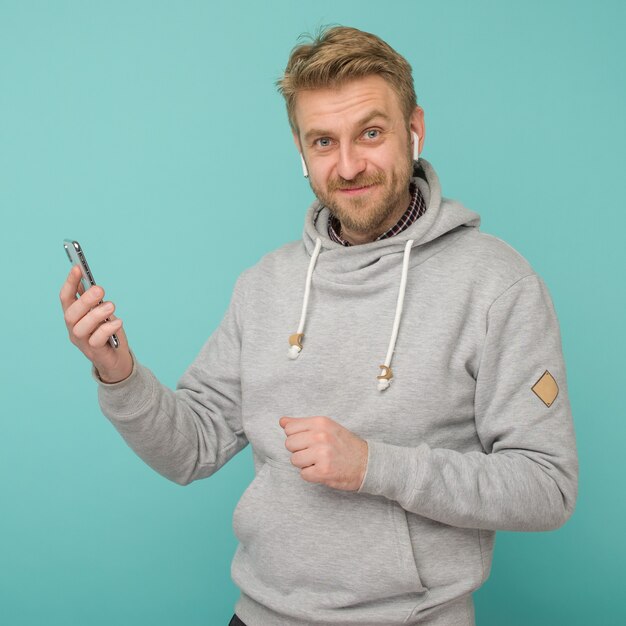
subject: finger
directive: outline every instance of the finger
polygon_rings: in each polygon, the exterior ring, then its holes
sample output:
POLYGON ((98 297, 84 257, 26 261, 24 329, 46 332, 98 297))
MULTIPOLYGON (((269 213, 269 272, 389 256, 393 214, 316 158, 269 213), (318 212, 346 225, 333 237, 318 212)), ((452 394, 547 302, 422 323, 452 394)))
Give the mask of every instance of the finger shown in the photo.
MULTIPOLYGON (((127 348, 128 344, 127 337, 122 323, 119 329, 116 333, 120 342, 120 348, 127 348)), ((113 314, 109 316, 108 321, 113 321, 118 320, 121 322, 123 321, 113 314)))
POLYGON ((328 430, 329 428, 334 422, 329 418, 322 416, 311 416, 313 417, 292 418, 288 418, 290 421, 284 425, 284 431, 288 436, 299 432, 310 431, 317 431, 328 430))
POLYGON ((307 449, 316 443, 310 431, 306 431, 290 435, 285 439, 285 447, 291 452, 295 452, 307 449))
POLYGON ((301 478, 308 482, 315 483, 323 483, 324 481, 323 477, 320 476, 318 469, 315 465, 310 465, 312 466, 305 467, 300 470, 300 474, 301 478))
POLYGON ((108 344, 110 336, 118 333, 122 327, 122 320, 118 318, 117 319, 102 323, 90 336, 88 342, 91 347, 98 350, 108 344))
POLYGON ((96 285, 91 287, 82 295, 71 304, 65 311, 65 320, 69 327, 72 327, 92 309, 100 303, 104 295, 104 290, 99 286, 96 285))
POLYGON ((124 326, 122 320, 114 315, 110 315, 104 322, 110 322, 114 321, 119 320, 120 324, 119 330, 114 331, 118 339, 119 343, 118 349, 122 351, 129 350, 128 342, 124 326))
POLYGON ((76 266, 72 266, 67 278, 60 291, 60 299, 64 311, 77 300, 76 295, 81 276, 82 276, 80 269, 76 266))
POLYGON ((81 318, 71 329, 71 333, 78 339, 89 339, 90 335, 112 314, 115 308, 114 304, 111 302, 105 302, 95 307, 81 318))
POLYGON ((292 417, 283 417, 280 421, 282 427, 287 435, 314 429, 315 427, 315 418, 311 417, 294 418, 292 417))
POLYGON ((293 465, 299 468, 304 468, 314 466, 316 461, 315 453, 309 449, 304 451, 300 451, 292 454, 290 460, 293 465))

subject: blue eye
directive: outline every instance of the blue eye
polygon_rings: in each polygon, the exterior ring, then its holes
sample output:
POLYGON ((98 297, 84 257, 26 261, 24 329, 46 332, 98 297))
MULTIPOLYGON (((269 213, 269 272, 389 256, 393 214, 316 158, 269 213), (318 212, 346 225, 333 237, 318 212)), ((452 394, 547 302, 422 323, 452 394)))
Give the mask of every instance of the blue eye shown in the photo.
POLYGON ((331 145, 331 141, 330 138, 326 137, 322 137, 322 138, 317 139, 315 143, 320 147, 325 148, 325 147, 329 147, 331 145))
POLYGON ((370 129, 365 132, 365 136, 369 139, 376 139, 380 135, 380 131, 376 129, 370 129))

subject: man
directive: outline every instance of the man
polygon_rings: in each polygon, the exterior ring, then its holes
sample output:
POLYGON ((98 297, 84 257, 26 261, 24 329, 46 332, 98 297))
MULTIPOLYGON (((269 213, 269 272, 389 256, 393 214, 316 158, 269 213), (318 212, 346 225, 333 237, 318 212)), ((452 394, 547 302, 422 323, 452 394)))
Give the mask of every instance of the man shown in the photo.
POLYGON ((76 299, 79 276, 74 269, 60 292, 71 340, 93 361, 102 410, 133 449, 158 472, 182 485, 211 475, 248 444, 252 445, 256 476, 234 509, 233 524, 239 543, 232 565, 232 578, 242 591, 231 623, 252 626, 295 625, 474 624, 472 594, 489 576, 496 529, 544 531, 560 527, 570 517, 576 501, 578 465, 558 323, 547 288, 525 259, 501 240, 479 232, 480 216, 443 197, 435 170, 419 156, 424 140, 424 115, 417 105, 409 63, 379 38, 355 29, 335 27, 293 50, 280 85, 303 169, 317 198, 306 214, 303 240, 283 246, 240 275, 226 316, 172 392, 131 354, 120 320, 112 316, 113 304, 97 305, 104 292, 95 286, 76 299), (116 351, 106 341, 116 331, 122 346, 116 351))

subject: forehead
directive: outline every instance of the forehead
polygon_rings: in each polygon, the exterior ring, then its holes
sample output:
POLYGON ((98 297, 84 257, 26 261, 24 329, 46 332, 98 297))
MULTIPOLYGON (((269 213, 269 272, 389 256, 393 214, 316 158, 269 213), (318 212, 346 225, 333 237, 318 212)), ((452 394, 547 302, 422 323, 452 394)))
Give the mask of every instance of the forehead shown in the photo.
POLYGON ((343 83, 336 87, 305 90, 298 93, 295 108, 295 118, 301 134, 311 128, 333 128, 347 126, 357 123, 371 112, 377 111, 385 115, 392 120, 401 120, 402 114, 397 96, 389 83, 379 76, 373 75, 343 83))

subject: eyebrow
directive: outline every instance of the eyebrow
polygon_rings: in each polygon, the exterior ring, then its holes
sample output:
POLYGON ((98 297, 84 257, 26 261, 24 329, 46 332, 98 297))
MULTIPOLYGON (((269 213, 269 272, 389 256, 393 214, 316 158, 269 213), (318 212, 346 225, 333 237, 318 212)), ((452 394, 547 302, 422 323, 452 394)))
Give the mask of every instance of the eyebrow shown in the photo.
POLYGON ((374 119, 379 117, 387 121, 391 120, 388 115, 378 110, 374 110, 357 122, 357 126, 362 126, 367 124, 374 119))
MULTIPOLYGON (((386 121, 391 121, 388 115, 382 112, 377 110, 373 110, 366 115, 357 122, 355 126, 363 126, 367 124, 373 120, 373 119, 380 118, 384 119, 386 121)), ((310 129, 304 136, 305 142, 309 142, 313 137, 318 136, 326 136, 332 134, 332 133, 326 130, 318 129, 310 129)))

